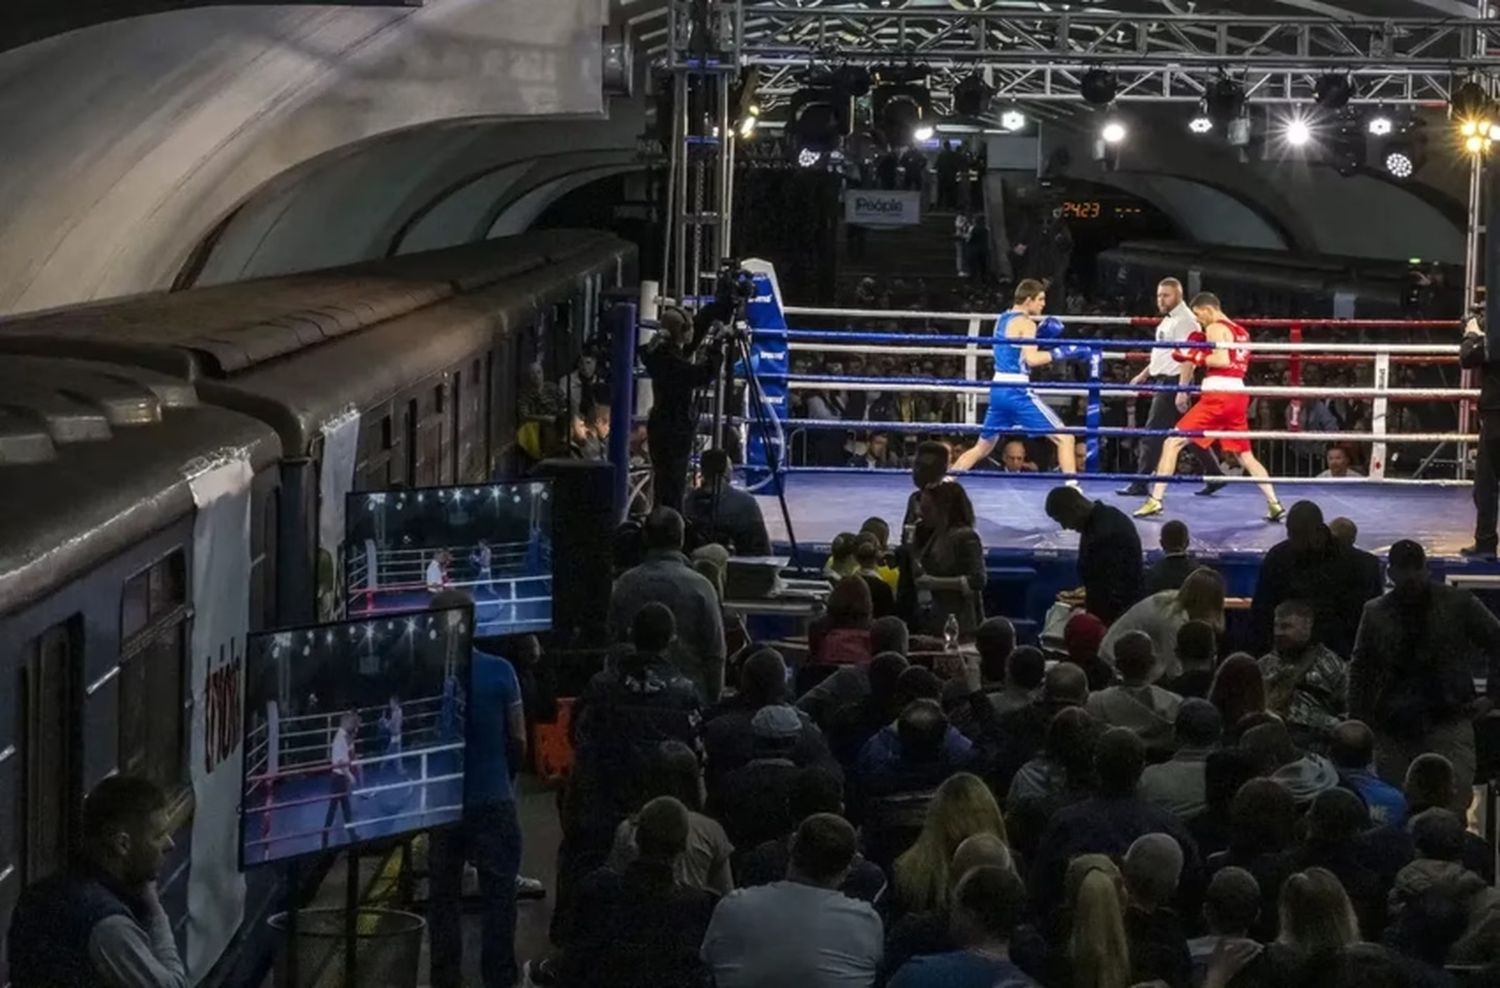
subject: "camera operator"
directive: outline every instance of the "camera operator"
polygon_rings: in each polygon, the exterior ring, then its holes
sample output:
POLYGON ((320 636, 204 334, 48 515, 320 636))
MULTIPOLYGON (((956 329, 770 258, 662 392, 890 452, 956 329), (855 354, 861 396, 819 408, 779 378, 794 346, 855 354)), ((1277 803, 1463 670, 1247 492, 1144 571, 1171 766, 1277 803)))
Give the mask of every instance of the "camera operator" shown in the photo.
POLYGON ((642 351, 642 362, 652 381, 654 400, 646 428, 652 465, 654 504, 681 511, 687 484, 688 467, 697 426, 696 390, 714 383, 723 361, 722 343, 716 338, 701 346, 713 323, 732 313, 732 307, 717 301, 703 308, 694 317, 677 306, 663 306, 659 319, 661 330, 642 351))
POLYGON ((1473 494, 1476 511, 1475 544, 1460 551, 1465 556, 1495 557, 1497 550, 1497 515, 1500 511, 1500 461, 1500 407, 1500 355, 1488 356, 1484 326, 1477 314, 1467 320, 1461 345, 1460 366, 1465 369, 1479 369, 1481 380, 1478 406, 1479 420, 1479 436, 1473 494))

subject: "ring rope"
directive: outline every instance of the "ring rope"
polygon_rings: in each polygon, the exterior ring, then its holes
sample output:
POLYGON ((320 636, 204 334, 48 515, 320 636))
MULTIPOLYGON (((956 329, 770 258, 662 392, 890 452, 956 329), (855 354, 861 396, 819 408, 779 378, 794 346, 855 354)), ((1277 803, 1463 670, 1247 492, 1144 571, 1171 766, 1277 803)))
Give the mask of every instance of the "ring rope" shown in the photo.
MULTIPOLYGON (((1449 433, 1397 433, 1301 432, 1285 430, 1257 430, 1241 431, 1153 429, 1122 427, 1102 427, 1096 428, 1064 426, 1033 430, 1019 429, 1001 430, 1007 435, 1055 436, 1061 435, 1113 437, 1169 437, 1256 440, 1287 440, 1331 443, 1348 441, 1403 443, 1477 442, 1477 434, 1449 433)), ((853 431, 978 435, 984 427, 980 424, 883 422, 867 420, 850 421, 834 419, 788 418, 784 424, 797 428, 834 429, 853 431)))
MULTIPOLYGON (((1121 394, 1176 393, 1199 394, 1202 388, 1191 385, 1137 385, 1124 382, 1099 383, 1082 386, 1082 382, 1056 382, 984 381, 964 379, 941 381, 918 377, 888 377, 802 374, 792 373, 782 375, 761 371, 762 376, 784 378, 792 390, 824 390, 814 384, 838 384, 838 390, 875 392, 892 390, 967 393, 987 393, 991 387, 1016 388, 1078 396, 1083 396, 1096 391, 1112 396, 1121 394)), ((1400 401, 1472 399, 1481 395, 1478 389, 1434 388, 1387 389, 1371 387, 1301 387, 1248 385, 1234 392, 1251 396, 1301 398, 1315 397, 1386 398, 1400 401)))
MULTIPOLYGON (((1439 329, 1456 329, 1460 324, 1455 320, 1402 320, 1346 318, 1267 318, 1236 319, 1238 323, 1249 328, 1276 328, 1439 329)), ((784 306, 782 311, 787 315, 840 316, 880 319, 915 320, 937 319, 958 321, 985 320, 993 322, 1003 313, 996 312, 969 312, 914 310, 856 309, 800 306, 784 306)), ((1161 316, 1125 316, 1070 315, 1056 317, 1065 324, 1157 326, 1161 320, 1161 316)))
MULTIPOLYGON (((1085 337, 1057 337, 1010 342, 1042 348, 1072 347, 1146 350, 1150 349, 1191 350, 1240 350, 1253 352, 1302 354, 1311 350, 1335 354, 1362 354, 1385 355, 1430 354, 1458 355, 1461 347, 1456 344, 1303 343, 1285 342, 1204 342, 1102 339, 1085 337)), ((846 344, 850 342, 903 344, 913 341, 913 334, 903 333, 831 330, 789 329, 768 331, 769 338, 800 342, 835 340, 846 344)), ((994 336, 922 335, 921 343, 931 346, 972 346, 984 348, 993 346, 994 336)))
MULTIPOLYGON (((976 355, 981 359, 991 359, 989 338, 968 338, 971 345, 964 347, 952 347, 838 344, 788 343, 788 352, 830 353, 835 352, 857 353, 863 356, 878 354, 951 357, 955 356, 976 355)), ((1325 355, 1290 351, 1260 354, 1257 359, 1261 361, 1275 361, 1298 360, 1305 363, 1366 363, 1380 354, 1333 354, 1325 355)), ((1431 356, 1396 355, 1389 358, 1392 364, 1451 365, 1457 362, 1453 355, 1431 356)), ((1109 360, 1144 360, 1149 355, 1143 352, 1104 350, 1100 357, 1109 360)), ((1313 347, 1317 344, 1303 344, 1313 347)))
MULTIPOLYGON (((1055 485, 1071 479, 1087 482, 1113 483, 1122 481, 1161 482, 1172 484, 1202 484, 1206 478, 1201 475, 1164 475, 1108 472, 1069 474, 1047 471, 1005 472, 997 470, 971 470, 956 475, 966 480, 989 477, 1012 479, 1020 478, 1030 481, 1047 481, 1055 485)), ((1445 487, 1471 487, 1471 481, 1448 479, 1379 478, 1353 476, 1342 478, 1318 477, 1270 476, 1266 482, 1251 476, 1222 475, 1211 478, 1214 483, 1249 484, 1268 482, 1278 485, 1301 485, 1310 484, 1445 487)), ((785 472, 791 474, 879 474, 910 477, 910 468, 810 466, 787 467, 785 472)))

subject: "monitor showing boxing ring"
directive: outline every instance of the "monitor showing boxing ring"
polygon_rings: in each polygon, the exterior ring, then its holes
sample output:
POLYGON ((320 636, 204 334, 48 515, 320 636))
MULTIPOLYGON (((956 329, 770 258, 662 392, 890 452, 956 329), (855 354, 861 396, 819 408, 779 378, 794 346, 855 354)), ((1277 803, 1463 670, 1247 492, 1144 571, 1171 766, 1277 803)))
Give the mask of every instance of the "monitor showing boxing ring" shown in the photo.
POLYGON ((466 708, 470 682, 473 618, 467 606, 251 634, 247 643, 240 837, 242 869, 458 822, 463 812, 466 708))
POLYGON ((372 618, 427 607, 435 595, 445 589, 462 590, 474 600, 476 638, 545 631, 551 629, 553 612, 552 486, 548 479, 522 482, 349 494, 346 506, 346 560, 348 615, 372 618))

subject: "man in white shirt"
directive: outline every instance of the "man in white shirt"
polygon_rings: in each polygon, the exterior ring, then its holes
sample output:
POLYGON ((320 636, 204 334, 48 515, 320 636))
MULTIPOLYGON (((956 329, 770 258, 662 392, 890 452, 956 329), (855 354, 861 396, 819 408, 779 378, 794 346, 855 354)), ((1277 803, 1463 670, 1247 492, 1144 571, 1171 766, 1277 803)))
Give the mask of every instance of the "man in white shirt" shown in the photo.
POLYGON ((839 816, 827 813, 810 815, 798 829, 792 841, 790 862, 785 881, 733 891, 717 905, 702 945, 701 958, 711 967, 717 988, 759 988, 772 985, 805 988, 867 988, 874 983, 883 954, 882 919, 868 903, 846 897, 838 891, 853 865, 858 846, 853 826, 839 816))
POLYGON ((1326 469, 1317 476, 1321 478, 1335 478, 1358 477, 1364 476, 1353 465, 1352 457, 1348 448, 1341 444, 1329 445, 1325 453, 1326 469))
POLYGON ((346 833, 350 840, 354 840, 353 815, 350 796, 356 781, 357 769, 353 762, 353 739, 358 729, 359 719, 358 714, 351 710, 343 714, 330 746, 330 792, 328 806, 323 827, 322 842, 325 849, 329 842, 329 832, 339 809, 342 808, 346 833))
MULTIPOLYGON (((1202 328, 1185 302, 1181 282, 1169 277, 1159 283, 1156 294, 1158 308, 1163 317, 1155 331, 1156 341, 1180 343, 1202 328)), ((1195 367, 1190 363, 1180 363, 1172 357, 1173 348, 1157 347, 1152 350, 1148 364, 1129 382, 1133 385, 1147 384, 1166 386, 1192 384, 1195 367)), ((1144 428, 1152 430, 1170 429, 1175 425, 1180 414, 1189 408, 1189 394, 1159 391, 1153 393, 1149 413, 1144 428)), ((1136 473, 1142 475, 1153 474, 1156 470, 1164 440, 1162 436, 1148 436, 1141 439, 1136 473)), ((1217 460, 1209 450, 1190 444, 1186 449, 1197 457, 1204 478, 1221 476, 1222 471, 1217 460)), ((1148 491, 1148 484, 1141 479, 1116 492, 1122 496, 1144 496, 1148 491)), ((1224 484, 1210 479, 1198 494, 1212 495, 1224 484)))
POLYGON ((443 590, 447 583, 447 576, 446 572, 450 557, 446 550, 439 550, 431 559, 426 567, 424 580, 426 588, 429 593, 437 593, 443 590))

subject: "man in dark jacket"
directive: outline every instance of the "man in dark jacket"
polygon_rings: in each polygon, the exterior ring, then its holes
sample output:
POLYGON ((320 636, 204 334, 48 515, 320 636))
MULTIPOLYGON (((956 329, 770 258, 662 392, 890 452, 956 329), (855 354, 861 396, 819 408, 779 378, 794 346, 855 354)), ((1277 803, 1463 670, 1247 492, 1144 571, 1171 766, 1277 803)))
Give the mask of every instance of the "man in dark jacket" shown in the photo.
POLYGON ((1466 322, 1460 353, 1460 367, 1480 370, 1479 438, 1473 496, 1476 511, 1474 544, 1460 551, 1466 556, 1495 557, 1497 550, 1497 520, 1500 516, 1500 359, 1491 359, 1487 352, 1486 335, 1478 320, 1471 318, 1466 322))
POLYGON ((1313 636, 1341 657, 1349 656, 1365 603, 1381 595, 1378 568, 1372 571, 1363 559, 1334 539, 1317 505, 1307 500, 1293 503, 1286 517, 1287 539, 1270 548, 1262 562, 1252 603, 1250 619, 1254 654, 1266 654, 1274 645, 1273 627, 1276 608, 1286 600, 1304 600, 1314 608, 1313 636))
POLYGON ((8 938, 11 981, 18 987, 138 985, 156 988, 184 988, 191 984, 175 943, 171 925, 158 898, 156 884, 166 854, 173 849, 163 792, 147 780, 125 776, 105 778, 85 799, 82 817, 82 859, 74 870, 25 889, 12 916, 8 938))
POLYGON ((1453 764, 1455 778, 1453 810, 1463 816, 1471 802, 1476 759, 1473 718, 1488 711, 1500 689, 1500 620, 1467 591, 1432 582, 1422 547, 1408 539, 1393 544, 1387 560, 1394 589, 1365 606, 1349 668, 1349 715, 1367 723, 1376 731, 1376 766, 1380 776, 1393 784, 1402 785, 1409 762, 1426 751, 1441 754, 1453 764), (1490 696, 1480 699, 1475 696, 1474 677, 1482 659, 1490 696))
MULTIPOLYGON (((755 757, 755 733, 752 720, 761 709, 790 702, 786 687, 787 669, 784 659, 776 649, 764 648, 751 655, 741 667, 738 692, 715 708, 705 725, 706 779, 709 790, 715 790, 725 775, 741 767, 755 757)), ((800 729, 795 742, 787 756, 799 767, 817 765, 841 775, 839 764, 832 756, 822 733, 809 717, 799 711, 800 729)))
POLYGON ((1085 609, 1109 624, 1143 596, 1143 559, 1141 543, 1134 522, 1117 508, 1088 498, 1076 487, 1062 486, 1049 492, 1046 502, 1047 514, 1065 529, 1079 532, 1078 571, 1083 587, 1083 602, 1085 609))
POLYGON ((942 481, 949 467, 949 449, 943 442, 928 440, 918 444, 911 471, 914 490, 909 497, 904 517, 900 546, 896 554, 896 564, 900 574, 897 595, 897 612, 910 621, 915 618, 918 606, 915 579, 916 568, 912 561, 912 547, 924 544, 928 534, 922 530, 920 507, 922 494, 928 486, 942 481))
POLYGON ((1163 524, 1160 536, 1160 546, 1164 554, 1162 558, 1148 568, 1144 580, 1144 591, 1146 595, 1166 590, 1176 590, 1180 588, 1188 575, 1201 565, 1189 552, 1190 538, 1188 527, 1178 519, 1163 524))
POLYGON ((771 551, 768 533, 759 504, 751 493, 731 485, 729 456, 722 448, 704 451, 700 461, 703 483, 688 494, 684 505, 683 514, 692 537, 690 541, 693 547, 715 542, 724 545, 735 556, 767 556, 771 551))
POLYGON ((648 417, 647 429, 653 469, 653 489, 656 505, 680 510, 686 490, 689 461, 697 423, 696 392, 716 379, 722 360, 722 353, 711 347, 700 351, 699 344, 713 316, 705 316, 713 306, 703 309, 696 320, 679 307, 667 306, 660 314, 661 331, 641 351, 641 359, 653 385, 653 404, 648 417))

